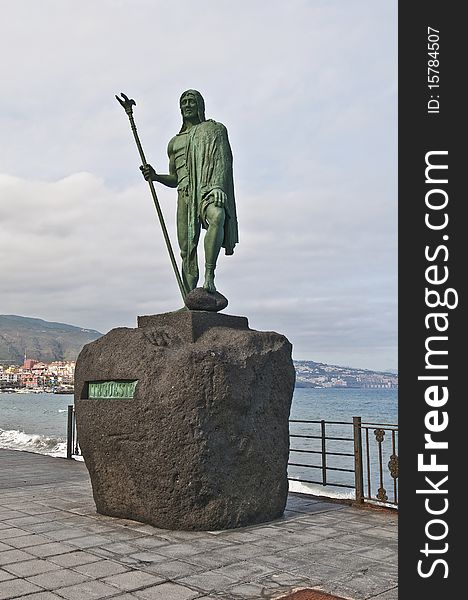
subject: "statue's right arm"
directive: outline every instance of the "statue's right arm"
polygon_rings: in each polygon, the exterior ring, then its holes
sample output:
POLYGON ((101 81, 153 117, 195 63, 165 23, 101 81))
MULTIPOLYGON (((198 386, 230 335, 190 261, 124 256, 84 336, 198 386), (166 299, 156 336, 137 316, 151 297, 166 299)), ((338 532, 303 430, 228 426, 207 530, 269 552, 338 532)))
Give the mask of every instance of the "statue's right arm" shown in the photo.
POLYGON ((169 167, 169 174, 157 174, 153 167, 150 165, 140 167, 141 170, 145 179, 148 180, 156 181, 171 188, 176 188, 178 183, 175 164, 175 160, 174 153, 172 147, 173 140, 171 140, 168 145, 169 167))

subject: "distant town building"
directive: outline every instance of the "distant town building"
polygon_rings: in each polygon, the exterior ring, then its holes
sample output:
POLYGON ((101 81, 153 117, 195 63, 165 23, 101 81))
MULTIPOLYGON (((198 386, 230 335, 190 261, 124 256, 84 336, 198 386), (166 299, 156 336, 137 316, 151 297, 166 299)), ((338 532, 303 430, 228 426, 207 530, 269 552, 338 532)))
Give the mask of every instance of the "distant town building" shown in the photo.
POLYGON ((296 386, 301 387, 332 388, 364 388, 387 389, 394 389, 398 388, 398 375, 392 373, 378 372, 361 369, 356 369, 331 365, 309 361, 294 361, 296 372, 296 386))
POLYGON ((26 359, 26 356, 23 363, 23 369, 27 370, 31 370, 34 365, 38 363, 38 361, 33 359, 26 359))
POLYGON ((55 361, 51 363, 46 363, 33 359, 25 359, 22 368, 14 365, 6 367, 0 365, 0 388, 6 388, 13 387, 33 389, 48 391, 54 391, 59 388, 70 389, 74 383, 75 361, 55 361))

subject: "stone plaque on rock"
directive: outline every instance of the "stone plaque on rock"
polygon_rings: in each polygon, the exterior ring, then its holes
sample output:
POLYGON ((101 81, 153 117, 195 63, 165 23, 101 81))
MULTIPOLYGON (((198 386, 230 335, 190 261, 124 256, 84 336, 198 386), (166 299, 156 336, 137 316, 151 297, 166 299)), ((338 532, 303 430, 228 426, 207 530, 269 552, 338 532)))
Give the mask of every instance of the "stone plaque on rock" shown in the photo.
POLYGON ((181 311, 139 318, 138 328, 117 328, 83 348, 76 365, 75 382, 75 402, 79 443, 91 478, 97 510, 102 514, 137 520, 167 529, 210 530, 238 527, 273 520, 283 514, 288 492, 287 467, 289 448, 288 420, 295 378, 289 340, 277 333, 251 330, 246 318, 205 311, 181 311), (108 384, 106 393, 90 387, 99 382, 108 384))
POLYGON ((101 381, 97 382, 87 382, 88 392, 82 396, 92 399, 100 398, 113 399, 122 399, 124 398, 129 399, 133 398, 134 393, 137 381, 101 381))

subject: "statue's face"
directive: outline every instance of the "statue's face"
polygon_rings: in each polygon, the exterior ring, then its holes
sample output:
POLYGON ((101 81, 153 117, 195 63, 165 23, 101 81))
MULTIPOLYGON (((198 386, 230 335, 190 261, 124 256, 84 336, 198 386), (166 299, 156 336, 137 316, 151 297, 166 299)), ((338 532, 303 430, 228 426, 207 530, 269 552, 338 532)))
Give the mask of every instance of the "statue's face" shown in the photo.
POLYGON ((183 96, 180 102, 180 106, 183 119, 187 118, 192 119, 195 117, 198 117, 198 107, 196 97, 192 94, 187 94, 183 96))

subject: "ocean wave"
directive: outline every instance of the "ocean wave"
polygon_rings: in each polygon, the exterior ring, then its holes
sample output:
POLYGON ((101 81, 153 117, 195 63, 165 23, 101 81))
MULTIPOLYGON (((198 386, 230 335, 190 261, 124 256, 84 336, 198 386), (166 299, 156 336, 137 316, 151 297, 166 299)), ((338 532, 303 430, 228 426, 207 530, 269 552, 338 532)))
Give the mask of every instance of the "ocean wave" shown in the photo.
POLYGON ((67 444, 65 439, 58 437, 52 437, 36 434, 30 434, 17 430, 6 430, 0 429, 0 448, 33 452, 56 457, 65 457, 67 444))
POLYGON ((323 496, 324 498, 349 499, 355 499, 355 493, 353 490, 347 491, 335 491, 323 486, 312 484, 306 484, 302 482, 293 480, 289 480, 289 491, 294 492, 318 496, 323 496))

